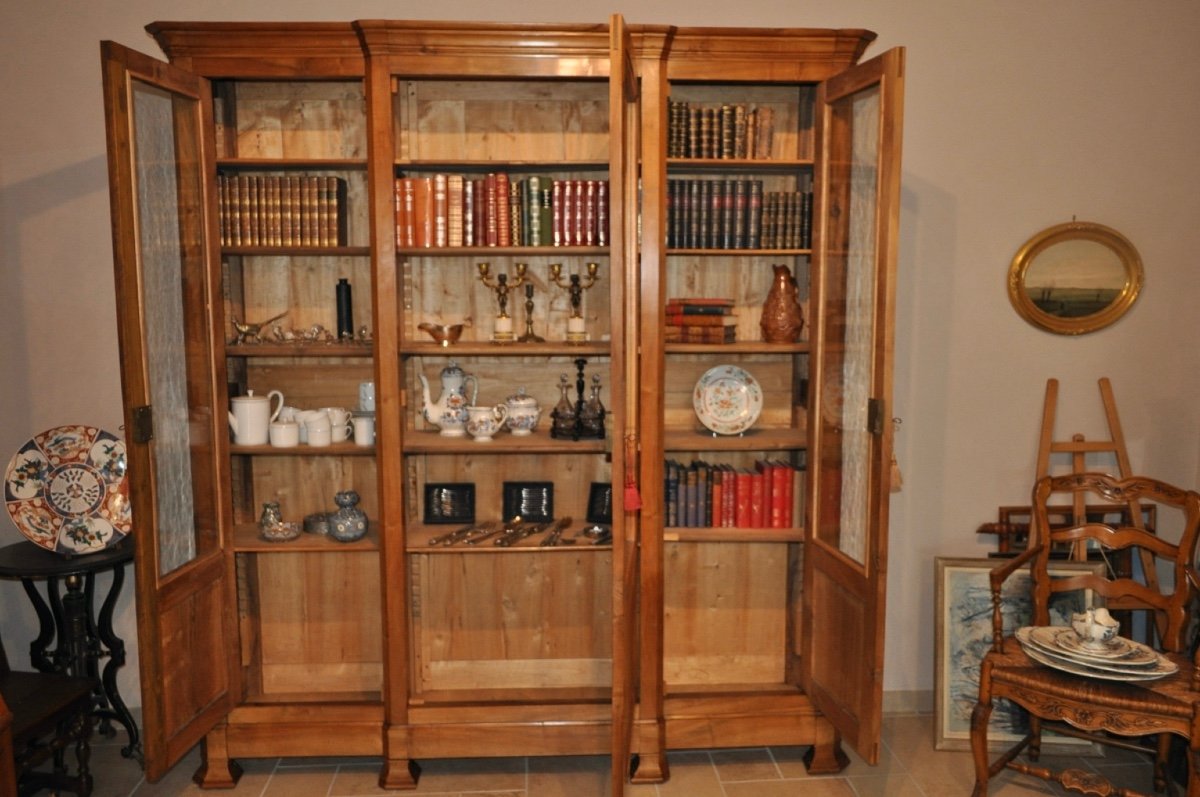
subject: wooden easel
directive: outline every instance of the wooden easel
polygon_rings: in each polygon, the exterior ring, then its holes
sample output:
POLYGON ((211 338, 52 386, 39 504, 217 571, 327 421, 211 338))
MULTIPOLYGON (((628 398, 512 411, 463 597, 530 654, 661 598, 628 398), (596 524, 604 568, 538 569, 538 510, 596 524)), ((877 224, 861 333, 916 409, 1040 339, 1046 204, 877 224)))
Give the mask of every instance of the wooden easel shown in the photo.
MULTIPOLYGON (((1089 441, 1081 434, 1074 434, 1070 441, 1054 441, 1053 434, 1059 382, 1051 377, 1047 382, 1037 462, 1037 479, 1049 475, 1051 454, 1071 454, 1071 472, 1087 471, 1086 454, 1111 452, 1115 455, 1117 467, 1116 477, 1124 479, 1133 476, 1110 382, 1106 376, 1099 380, 1099 387, 1110 436, 1108 440, 1089 441)), ((1077 492, 1072 499, 1072 524, 1080 524, 1086 521, 1086 495, 1077 492)), ((1141 529, 1145 527, 1142 509, 1139 501, 1134 499, 1127 502, 1130 526, 1141 529)), ((1157 587, 1157 579, 1151 556, 1143 550, 1141 554, 1142 569, 1148 587, 1157 587)), ((1137 604, 1109 600, 1109 606, 1113 608, 1140 608, 1137 604)), ((1082 560, 1087 559, 1087 551, 1080 546, 1072 551, 1071 559, 1082 560)))

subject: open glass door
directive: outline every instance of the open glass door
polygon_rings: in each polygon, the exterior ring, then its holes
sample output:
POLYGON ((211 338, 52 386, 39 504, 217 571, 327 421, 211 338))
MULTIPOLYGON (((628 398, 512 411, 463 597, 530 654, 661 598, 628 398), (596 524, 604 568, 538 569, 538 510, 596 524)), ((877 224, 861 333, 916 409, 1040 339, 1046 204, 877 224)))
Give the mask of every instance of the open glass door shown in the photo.
POLYGON ((227 425, 216 406, 216 375, 224 374, 207 317, 216 289, 206 265, 213 235, 205 210, 206 143, 202 139, 202 80, 108 41, 102 47, 115 272, 125 421, 137 556, 137 603, 147 778, 157 780, 227 714, 232 705, 237 648, 228 564, 220 546, 219 510, 224 482, 218 475, 217 432, 227 425))
MULTIPOLYGON (((623 17, 615 13, 610 20, 610 85, 609 104, 610 196, 619 212, 610 219, 613 274, 623 276, 624 287, 613 286, 613 295, 624 297, 620 305, 620 322, 612 325, 614 353, 623 346, 624 384, 638 384, 638 360, 639 278, 636 228, 637 202, 631 199, 631 186, 637 185, 637 141, 630 138, 637 130, 637 79, 631 59, 632 45, 623 17)), ((635 489, 631 495, 618 489, 613 495, 614 513, 621 510, 624 520, 613 527, 613 586, 612 794, 621 795, 629 775, 637 674, 636 599, 638 588, 638 503, 635 489)), ((638 465, 636 422, 638 415, 638 391, 623 391, 623 424, 614 431, 614 445, 623 445, 623 451, 613 452, 614 479, 626 485, 635 484, 638 465)))
POLYGON ((812 701, 865 760, 873 764, 878 760, 882 699, 889 477, 892 436, 890 419, 896 243, 899 209, 903 50, 897 48, 823 83, 817 97, 817 130, 820 158, 816 168, 815 299, 819 304, 813 396, 815 429, 810 445, 810 506, 806 524, 802 681, 812 701))

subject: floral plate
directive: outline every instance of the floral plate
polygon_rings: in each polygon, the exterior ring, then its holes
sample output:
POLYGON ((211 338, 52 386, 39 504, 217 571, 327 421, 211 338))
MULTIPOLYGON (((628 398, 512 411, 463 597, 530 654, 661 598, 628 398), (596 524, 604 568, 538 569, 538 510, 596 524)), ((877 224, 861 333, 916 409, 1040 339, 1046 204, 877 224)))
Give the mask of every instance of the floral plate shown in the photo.
POLYGON ((126 453, 123 440, 110 433, 91 426, 74 425, 57 427, 36 435, 19 449, 8 464, 4 484, 6 508, 17 527, 28 539, 44 549, 70 555, 100 552, 120 541, 131 529, 132 522, 126 475, 126 453))
POLYGON ((760 415, 763 404, 763 394, 759 384, 752 375, 737 366, 724 365, 713 368, 704 373, 695 386, 693 393, 694 409, 701 423, 715 434, 732 435, 741 434, 751 427, 760 415))

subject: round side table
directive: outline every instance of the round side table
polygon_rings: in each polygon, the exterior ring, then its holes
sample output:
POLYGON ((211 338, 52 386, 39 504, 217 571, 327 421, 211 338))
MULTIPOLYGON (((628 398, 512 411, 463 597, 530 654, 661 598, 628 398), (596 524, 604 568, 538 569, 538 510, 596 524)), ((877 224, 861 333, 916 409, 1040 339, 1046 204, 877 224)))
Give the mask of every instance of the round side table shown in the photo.
POLYGON ((96 682, 93 715, 98 719, 100 732, 107 736, 113 735, 112 721, 123 725, 130 743, 122 749, 122 755, 142 760, 139 732, 135 721, 119 694, 116 678, 117 671, 125 662, 125 646, 112 627, 113 613, 123 585, 125 568, 134 556, 133 535, 128 535, 120 543, 102 552, 70 557, 44 550, 28 540, 0 547, 0 578, 20 580, 35 609, 39 623, 39 635, 30 645, 31 664, 38 670, 91 678, 96 682), (112 583, 96 614, 95 609, 95 575, 106 571, 112 571, 112 583), (37 587, 40 581, 45 581, 45 599, 37 587), (107 658, 102 670, 99 663, 107 658))

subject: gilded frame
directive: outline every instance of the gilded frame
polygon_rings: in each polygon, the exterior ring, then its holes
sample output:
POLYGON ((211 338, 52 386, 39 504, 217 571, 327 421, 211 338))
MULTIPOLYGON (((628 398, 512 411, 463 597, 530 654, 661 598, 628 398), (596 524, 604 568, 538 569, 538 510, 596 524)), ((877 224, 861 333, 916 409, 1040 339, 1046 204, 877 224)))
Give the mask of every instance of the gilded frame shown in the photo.
POLYGON ((1138 297, 1144 282, 1144 269, 1138 252, 1130 241, 1114 229, 1097 223, 1072 221, 1045 229, 1032 237, 1018 250, 1011 263, 1008 274, 1008 293, 1010 301, 1019 315, 1034 326, 1056 334, 1077 335, 1096 331, 1114 323, 1128 311, 1138 297), (1051 312, 1047 309, 1053 302, 1035 300, 1031 295, 1028 283, 1031 266, 1052 247, 1081 241, 1094 243, 1109 249, 1118 260, 1124 273, 1122 286, 1111 290, 1114 294, 1100 310, 1078 314, 1067 312, 1059 313, 1051 312))

